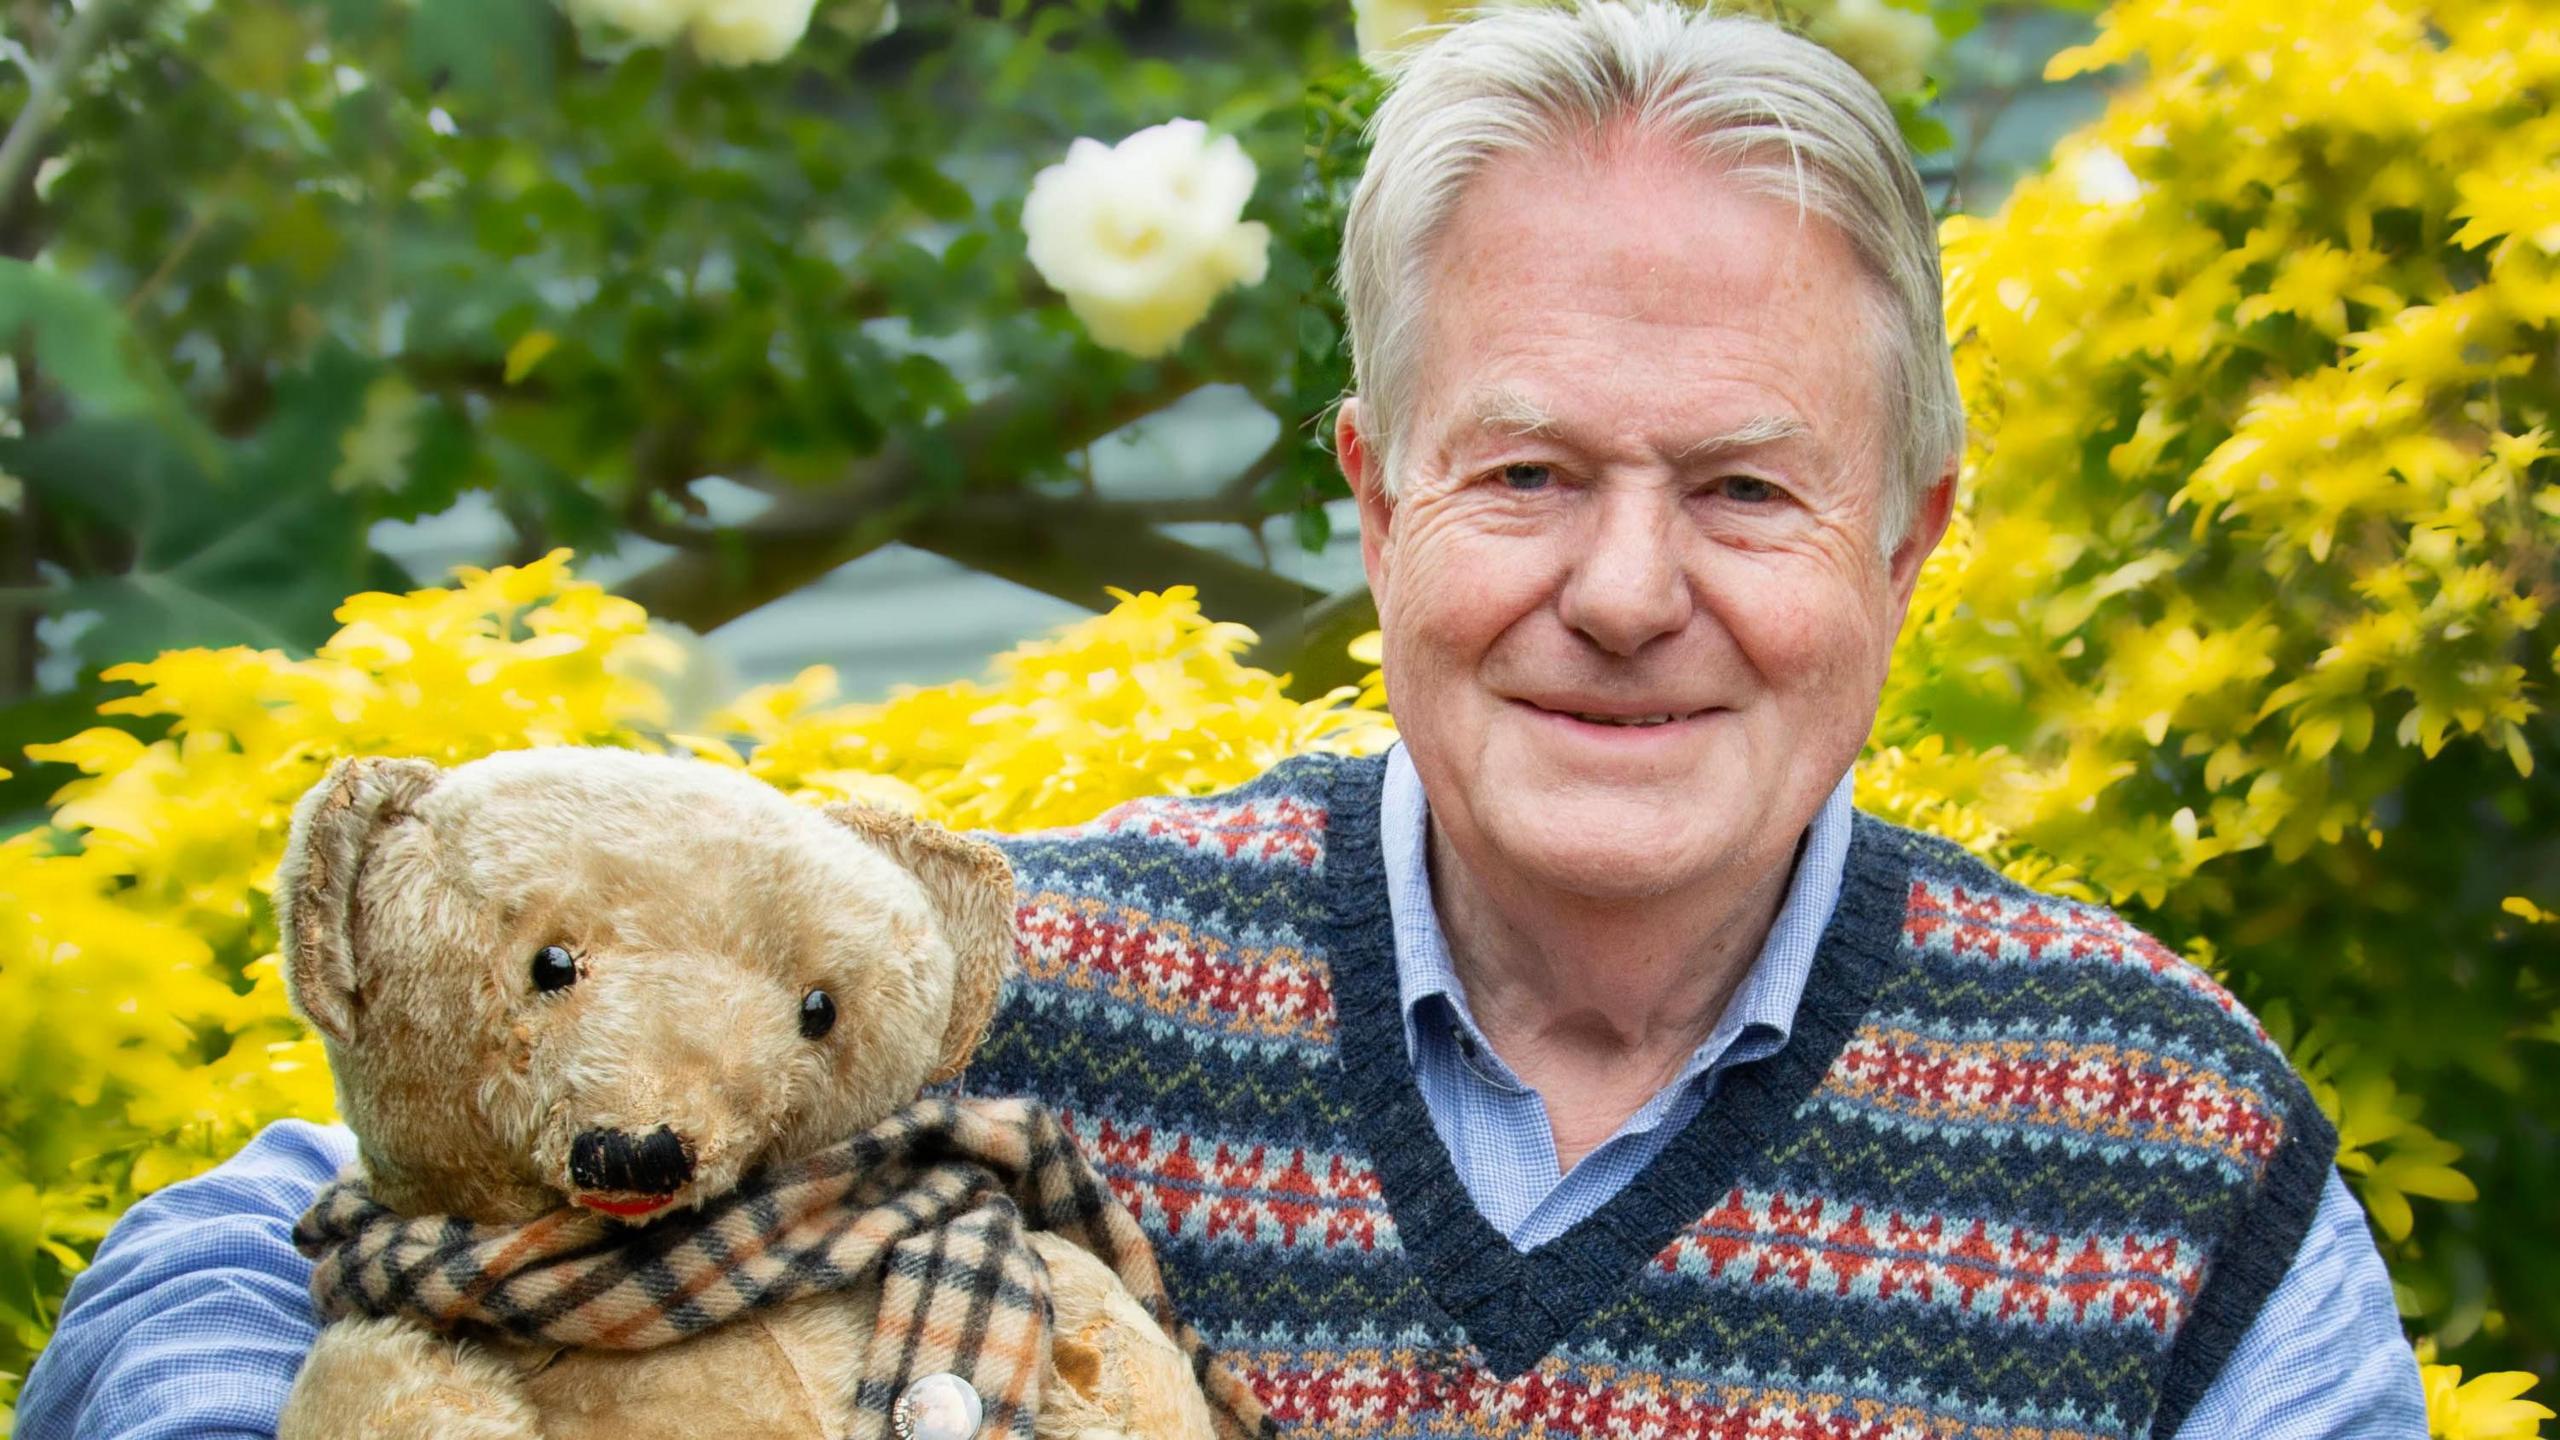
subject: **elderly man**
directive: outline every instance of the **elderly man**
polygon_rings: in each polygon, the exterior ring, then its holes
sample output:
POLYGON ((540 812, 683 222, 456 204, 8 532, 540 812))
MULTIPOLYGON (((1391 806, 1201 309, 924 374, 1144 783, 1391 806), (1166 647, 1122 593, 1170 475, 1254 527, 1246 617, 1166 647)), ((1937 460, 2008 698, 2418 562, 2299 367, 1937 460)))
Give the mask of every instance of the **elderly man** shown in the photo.
MULTIPOLYGON (((1886 105, 1846 65, 1772 27, 1657 5, 1493 13, 1437 41, 1388 98, 1344 243, 1360 396, 1338 418, 1404 744, 1381 761, 1299 760, 1228 796, 1136 803, 1075 831, 1006 841, 1021 878, 1024 971, 966 1083, 1057 1104, 1154 1237, 1179 1303, 1293 1434, 2217 1437, 2421 1436, 2422 1400, 2377 1255, 2331 1164, 2336 1138, 2282 1058, 2217 986, 2105 912, 2020 891, 1946 846, 1855 814, 1848 783, 1918 571, 1946 524, 1963 423, 1945 351, 1931 219, 1886 105)), ((281 1125, 226 1168, 144 1202, 107 1243, 27 1390, 22 1437, 238 1434, 268 1430, 312 1328, 285 1228, 348 1150, 341 1133, 281 1125)))

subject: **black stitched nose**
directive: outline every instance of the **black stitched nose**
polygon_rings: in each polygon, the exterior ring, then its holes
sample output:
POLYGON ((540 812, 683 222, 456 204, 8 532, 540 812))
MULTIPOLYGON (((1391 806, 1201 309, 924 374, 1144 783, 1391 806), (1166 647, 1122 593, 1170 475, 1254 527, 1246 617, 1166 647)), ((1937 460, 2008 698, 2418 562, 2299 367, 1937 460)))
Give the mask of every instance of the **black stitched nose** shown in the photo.
POLYGON ((641 1137, 620 1130, 589 1130, 574 1138, 569 1156, 572 1181, 581 1189, 656 1195, 671 1194, 685 1184, 695 1172, 692 1148, 666 1126, 641 1137))

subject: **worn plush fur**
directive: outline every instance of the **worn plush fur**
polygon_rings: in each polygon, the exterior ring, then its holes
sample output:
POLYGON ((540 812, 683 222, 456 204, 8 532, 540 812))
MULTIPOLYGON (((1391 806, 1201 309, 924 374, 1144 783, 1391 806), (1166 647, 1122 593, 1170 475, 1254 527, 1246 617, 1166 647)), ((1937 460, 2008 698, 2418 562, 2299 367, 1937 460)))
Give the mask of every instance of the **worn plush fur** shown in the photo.
MULTIPOLYGON (((880 811, 808 809, 727 767, 616 751, 557 749, 497 755, 446 771, 420 760, 358 759, 337 765, 298 807, 275 893, 293 1003, 323 1038, 374 1196, 393 1210, 517 1224, 573 1202, 569 1146, 583 1130, 672 1128, 692 1149, 696 1167, 675 1208, 724 1192, 756 1164, 799 1157, 865 1129, 967 1063, 1013 959, 1011 874, 996 850, 880 811), (532 985, 533 956, 550 944, 579 957, 576 983, 547 993, 532 985), (821 1041, 800 1034, 802 996, 829 991, 838 1020, 821 1041)), ((653 1351, 603 1352, 439 1336, 402 1321, 352 1320, 325 1328, 287 1404, 279 1439, 666 1440, 690 1436, 840 1435, 871 1335, 877 1296, 858 1291, 787 1305, 653 1351)), ((1106 1267, 1070 1244, 1040 1236, 1058 1313, 1038 1432, 1046 1440, 1207 1435, 1210 1422, 1185 1357, 1106 1267)))

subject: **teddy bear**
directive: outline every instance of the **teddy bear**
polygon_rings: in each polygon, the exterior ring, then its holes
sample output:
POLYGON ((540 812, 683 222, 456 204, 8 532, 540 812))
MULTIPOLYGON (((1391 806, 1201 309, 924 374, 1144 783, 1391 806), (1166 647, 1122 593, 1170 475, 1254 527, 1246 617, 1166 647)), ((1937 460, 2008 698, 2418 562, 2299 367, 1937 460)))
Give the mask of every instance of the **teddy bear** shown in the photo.
POLYGON ((880 809, 803 806, 732 766, 625 751, 568 747, 498 754, 446 769, 418 759, 360 758, 338 762, 296 808, 274 896, 291 1004, 322 1040, 360 1157, 298 1228, 325 1326, 286 1404, 281 1440, 657 1440, 717 1436, 1129 1440, 1256 1433, 1264 1423, 1208 1401, 1199 1338, 1172 1317, 1143 1236, 1082 1163, 1054 1116, 1025 1102, 936 1100, 926 1087, 958 1076, 989 1022, 1014 956, 1012 873, 995 848, 880 809))

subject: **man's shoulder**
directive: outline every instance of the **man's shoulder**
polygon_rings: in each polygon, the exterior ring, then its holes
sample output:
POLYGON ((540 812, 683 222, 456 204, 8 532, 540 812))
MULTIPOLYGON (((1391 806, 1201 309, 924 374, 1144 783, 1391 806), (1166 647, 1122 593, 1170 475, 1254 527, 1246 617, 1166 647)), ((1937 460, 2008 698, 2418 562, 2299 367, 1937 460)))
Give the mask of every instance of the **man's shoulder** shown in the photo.
POLYGON ((1312 753, 1285 757, 1245 784, 1211 793, 1148 796, 1125 801, 1078 825, 1015 834, 985 836, 1006 853, 1020 875, 1036 877, 1139 865, 1154 869, 1191 862, 1241 867, 1311 870, 1320 865, 1337 788, 1349 769, 1377 767, 1377 760, 1312 753))
POLYGON ((1203 1081, 1273 1064, 1295 1072, 1328 1063, 1336 1027, 1325 942, 1324 850, 1337 793, 1347 802, 1362 788, 1346 768, 1363 762, 1312 754, 1284 759, 1246 785, 1211 794, 1148 797, 1119 804, 1087 823, 1055 830, 987 837, 1003 849, 1016 872, 1018 968, 965 1084, 971 1093, 1031 1095, 1074 1113, 1145 1113, 1248 1127, 1263 1121, 1259 1088, 1203 1081))
POLYGON ((1860 813, 1857 833, 1863 845, 1907 873, 1901 919, 1903 951, 1926 973, 1920 977, 1948 1010, 1968 1013, 1977 1028, 2002 1027, 2012 1032, 2083 1036, 2092 1043, 2151 1047, 2167 1055, 2190 1053, 2246 1070, 2281 1110, 2300 1113, 2309 1096, 2282 1050, 2250 1010, 2212 973, 2102 903, 2040 891, 2002 873, 1960 844, 1860 813))

